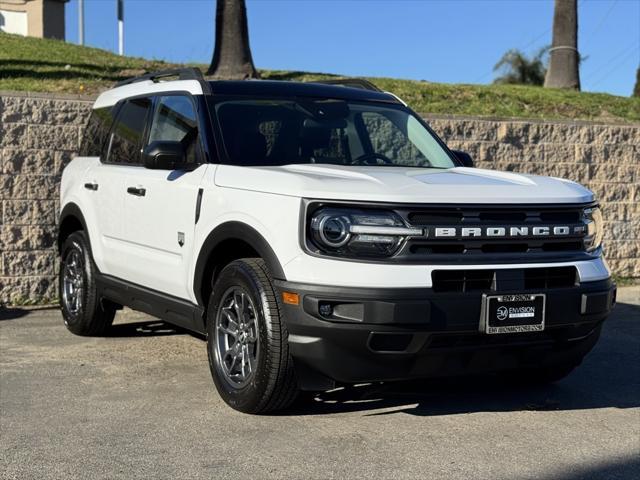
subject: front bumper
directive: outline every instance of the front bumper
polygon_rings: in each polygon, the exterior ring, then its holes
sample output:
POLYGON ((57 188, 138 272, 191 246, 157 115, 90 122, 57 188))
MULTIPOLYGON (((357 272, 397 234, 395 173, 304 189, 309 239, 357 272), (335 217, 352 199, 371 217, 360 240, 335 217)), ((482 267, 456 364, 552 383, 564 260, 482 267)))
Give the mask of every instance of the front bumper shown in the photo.
MULTIPOLYGON (((284 315, 289 334, 290 352, 295 362, 301 388, 311 390, 329 389, 336 383, 353 383, 495 372, 530 366, 546 366, 579 361, 595 344, 599 336, 601 324, 610 312, 615 302, 615 284, 609 279, 560 288, 537 289, 528 293, 544 293, 546 297, 545 331, 541 332, 489 335, 479 332, 482 292, 435 292, 432 288, 374 289, 318 286, 277 281, 279 291, 298 293, 300 305, 284 304, 284 315), (331 305, 330 316, 320 314, 322 305, 331 305)), ((527 293, 521 290, 484 293, 527 293)))

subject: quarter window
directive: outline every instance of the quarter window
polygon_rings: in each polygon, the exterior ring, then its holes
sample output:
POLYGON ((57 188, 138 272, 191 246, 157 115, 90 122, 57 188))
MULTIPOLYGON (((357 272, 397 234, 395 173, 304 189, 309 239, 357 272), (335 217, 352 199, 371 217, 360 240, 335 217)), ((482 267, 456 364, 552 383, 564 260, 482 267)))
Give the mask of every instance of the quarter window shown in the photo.
POLYGON ((80 156, 100 156, 104 145, 109 133, 113 119, 113 107, 105 107, 92 110, 91 114, 84 132, 80 152, 80 156))
POLYGON ((139 98, 125 101, 120 110, 112 133, 108 162, 113 163, 135 165, 141 165, 141 150, 146 121, 152 101, 148 98, 139 98))
POLYGON ((180 142, 184 148, 186 159, 188 163, 197 163, 197 157, 198 133, 197 122, 197 116, 193 103, 189 97, 180 95, 172 95, 158 97, 157 105, 151 127, 149 138, 149 143, 156 141, 171 141, 180 142))

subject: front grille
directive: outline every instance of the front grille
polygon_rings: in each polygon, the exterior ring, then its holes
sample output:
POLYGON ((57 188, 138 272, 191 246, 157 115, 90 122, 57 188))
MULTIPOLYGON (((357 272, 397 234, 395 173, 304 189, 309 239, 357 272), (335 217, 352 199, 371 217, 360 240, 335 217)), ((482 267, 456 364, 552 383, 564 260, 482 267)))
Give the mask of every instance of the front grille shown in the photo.
POLYGON ((434 270, 432 274, 433 291, 438 292, 459 292, 482 291, 488 291, 492 289, 492 285, 495 277, 495 270, 434 270))
POLYGON ((540 211, 540 218, 542 222, 555 223, 576 223, 580 221, 581 211, 569 210, 552 210, 548 211, 540 211))
POLYGON ((524 253, 528 251, 529 247, 528 243, 486 243, 481 246, 481 251, 484 253, 524 253))
POLYGON ((434 292, 487 292, 510 291, 537 290, 555 288, 567 288, 575 286, 578 280, 576 267, 571 266, 565 267, 551 267, 520 269, 500 269, 496 270, 488 269, 477 270, 473 269, 437 270, 432 271, 432 284, 434 292))
POLYGON ((505 208, 500 206, 476 207, 472 206, 462 207, 417 207, 406 211, 406 218, 413 226, 426 226, 436 224, 457 224, 498 223, 519 224, 554 223, 579 223, 584 206, 563 208, 542 206, 534 206, 530 207, 522 206, 505 208))
POLYGON ((458 223, 462 221, 463 217, 462 211, 434 211, 430 212, 408 212, 408 220, 412 225, 419 226, 435 224, 443 224, 458 223))
POLYGON ((453 244, 412 244, 410 247, 410 252, 413 254, 460 254, 464 253, 465 247, 461 244, 453 244))
POLYGON ((411 227, 424 228, 426 234, 409 238, 395 257, 410 261, 428 260, 434 262, 450 260, 452 256, 466 263, 481 261, 509 262, 518 261, 525 262, 566 259, 586 256, 583 240, 584 234, 582 218, 583 205, 562 207, 530 205, 513 207, 495 206, 419 206, 394 209, 411 227), (437 230, 455 232, 447 236, 440 234, 437 230), (547 234, 533 233, 545 229, 547 234), (560 235, 555 229, 568 232, 560 235))
POLYGON ((527 215, 525 212, 521 211, 506 212, 502 211, 479 211, 478 216, 479 220, 484 223, 521 223, 526 221, 527 215))
POLYGON ((565 241, 567 242, 544 243, 542 246, 542 250, 546 252, 551 252, 574 251, 580 251, 584 249, 582 242, 577 242, 565 241))
POLYGON ((565 288, 575 286, 578 281, 576 268, 572 266, 566 267, 552 267, 540 268, 524 269, 524 289, 530 289, 565 288))

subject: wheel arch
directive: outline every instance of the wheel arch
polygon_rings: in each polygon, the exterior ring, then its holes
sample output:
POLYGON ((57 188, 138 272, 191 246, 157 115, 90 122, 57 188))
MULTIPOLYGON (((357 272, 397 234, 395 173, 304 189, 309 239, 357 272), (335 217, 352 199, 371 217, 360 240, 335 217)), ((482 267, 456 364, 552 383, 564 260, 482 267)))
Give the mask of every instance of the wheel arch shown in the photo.
POLYGON ((234 260, 251 256, 258 256, 264 260, 274 278, 280 280, 286 280, 285 274, 277 256, 265 238, 255 229, 247 224, 236 221, 231 221, 222 224, 213 229, 206 238, 199 252, 195 268, 193 288, 196 299, 199 305, 206 306, 208 295, 211 291, 214 278, 224 266, 234 260))
POLYGON ((69 235, 75 231, 82 230, 88 235, 87 225, 83 215, 78 205, 74 203, 68 203, 63 208, 60 214, 57 236, 57 242, 58 252, 60 253, 64 242, 69 235))

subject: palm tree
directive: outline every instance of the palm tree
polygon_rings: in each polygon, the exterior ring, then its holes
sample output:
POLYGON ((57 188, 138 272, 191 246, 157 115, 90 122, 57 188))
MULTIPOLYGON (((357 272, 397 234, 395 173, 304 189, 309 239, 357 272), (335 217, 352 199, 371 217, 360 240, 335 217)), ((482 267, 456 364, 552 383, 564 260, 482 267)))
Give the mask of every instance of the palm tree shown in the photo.
POLYGON ((217 0, 216 9, 216 24, 214 53, 207 74, 218 78, 235 79, 258 78, 258 74, 253 63, 249 42, 246 7, 244 0, 217 0))
POLYGON ((504 74, 494 79, 494 83, 501 84, 516 84, 543 85, 546 71, 544 59, 549 47, 544 47, 535 54, 532 58, 528 58, 525 54, 516 49, 512 49, 506 52, 494 67, 494 71, 504 70, 504 74))
POLYGON ((568 88, 580 90, 579 68, 580 58, 577 46, 577 31, 578 27, 577 12, 577 0, 555 0, 552 46, 550 50, 550 60, 544 84, 545 87, 558 88, 568 88))

